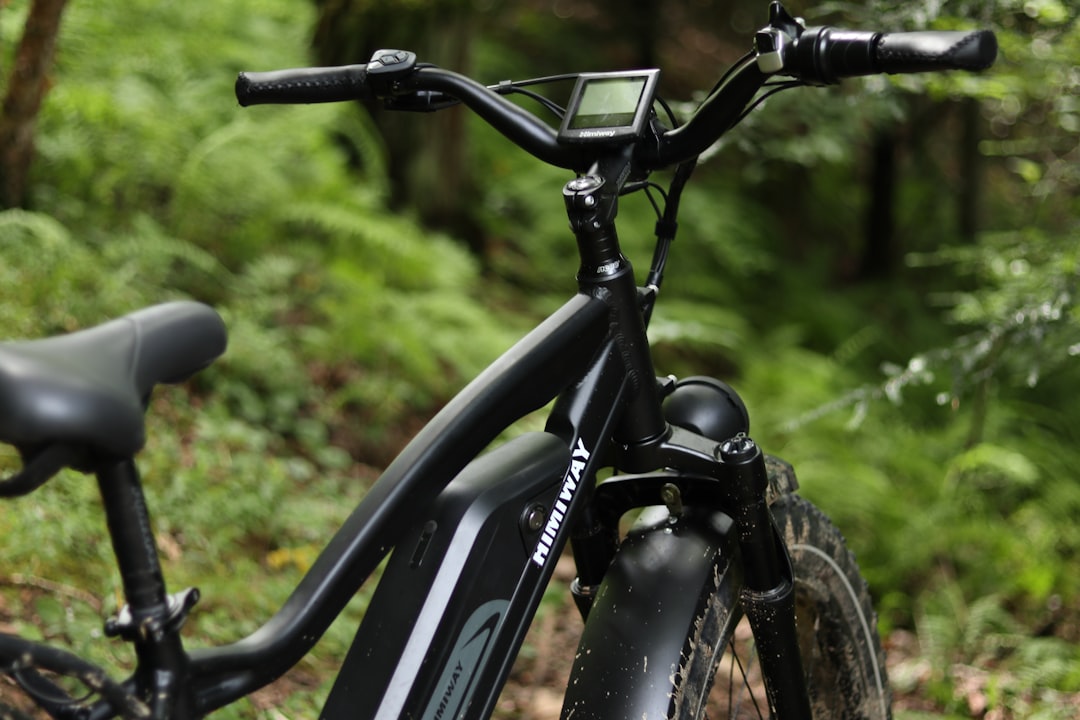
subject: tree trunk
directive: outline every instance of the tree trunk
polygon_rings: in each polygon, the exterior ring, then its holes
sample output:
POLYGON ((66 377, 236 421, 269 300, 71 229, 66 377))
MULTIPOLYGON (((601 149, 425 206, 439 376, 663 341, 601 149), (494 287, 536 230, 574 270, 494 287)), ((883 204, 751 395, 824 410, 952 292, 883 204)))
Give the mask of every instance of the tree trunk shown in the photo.
POLYGON ((660 0, 641 0, 629 6, 620 1, 612 4, 615 17, 623 17, 627 25, 628 33, 634 42, 637 67, 659 67, 658 48, 663 26, 663 19, 660 0))
POLYGON ((980 112, 979 101, 973 98, 966 98, 961 102, 960 109, 961 119, 960 156, 960 187, 957 195, 958 205, 958 230, 961 239, 968 243, 974 243, 978 232, 978 223, 982 185, 981 155, 979 150, 980 136, 980 112))
POLYGON ((872 164, 870 186, 870 200, 866 218, 864 248, 859 274, 861 279, 887 278, 894 273, 898 252, 896 246, 894 208, 896 188, 896 138, 893 132, 884 129, 876 134, 872 150, 872 164))
MULTIPOLYGON (((387 146, 389 158, 390 203, 393 208, 413 207, 425 224, 448 231, 466 242, 477 256, 485 256, 484 237, 477 224, 474 212, 479 194, 467 157, 463 109, 454 108, 433 114, 418 114, 385 111, 377 101, 366 105, 387 146)), ((330 65, 366 62, 375 50, 385 47, 416 52, 419 61, 433 63, 458 72, 468 72, 470 42, 476 13, 471 2, 456 0, 432 0, 413 5, 368 3, 357 0, 315 0, 320 12, 313 45, 318 63, 330 65)))
POLYGON ((24 206, 27 193, 27 178, 34 152, 34 134, 37 116, 49 87, 48 73, 53 61, 61 19, 67 0, 34 0, 30 8, 22 38, 18 47, 0 115, 0 207, 7 208, 24 206))

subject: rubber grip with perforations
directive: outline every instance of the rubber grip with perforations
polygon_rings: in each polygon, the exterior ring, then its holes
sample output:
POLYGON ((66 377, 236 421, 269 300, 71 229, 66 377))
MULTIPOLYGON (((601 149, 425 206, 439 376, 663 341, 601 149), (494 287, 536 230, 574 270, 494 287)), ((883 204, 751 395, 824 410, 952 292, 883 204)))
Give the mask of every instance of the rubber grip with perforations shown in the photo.
POLYGON ((306 104, 335 102, 369 98, 371 93, 367 83, 368 66, 364 64, 346 66, 303 68, 263 72, 242 72, 238 75, 235 88, 237 99, 242 106, 261 104, 306 104))
POLYGON ((989 68, 996 58, 998 46, 994 32, 982 30, 978 31, 927 31, 885 34, 878 40, 875 53, 881 71, 889 74, 912 73, 941 70, 958 70, 979 71, 989 68))

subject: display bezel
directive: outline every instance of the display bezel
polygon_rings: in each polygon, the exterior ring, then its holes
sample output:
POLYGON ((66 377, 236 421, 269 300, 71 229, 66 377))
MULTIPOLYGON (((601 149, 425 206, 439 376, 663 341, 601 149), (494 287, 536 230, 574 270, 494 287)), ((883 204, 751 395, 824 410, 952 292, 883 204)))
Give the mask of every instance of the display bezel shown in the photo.
POLYGON ((558 133, 558 140, 575 143, 612 143, 640 137, 648 121, 660 72, 657 68, 640 70, 597 73, 583 73, 578 77, 558 133), (589 92, 601 87, 604 83, 641 81, 641 89, 634 108, 621 113, 582 113, 582 106, 589 97, 589 92), (614 122, 587 121, 583 118, 608 118, 614 122))

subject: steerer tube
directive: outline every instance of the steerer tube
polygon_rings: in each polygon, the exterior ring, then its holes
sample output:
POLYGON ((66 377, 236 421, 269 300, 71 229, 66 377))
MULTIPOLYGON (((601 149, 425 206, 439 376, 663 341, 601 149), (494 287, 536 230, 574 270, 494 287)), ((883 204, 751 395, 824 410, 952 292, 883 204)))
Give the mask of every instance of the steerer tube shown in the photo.
POLYGON ((658 388, 632 265, 621 251, 615 226, 619 185, 630 162, 627 156, 616 156, 609 163, 596 165, 589 174, 569 182, 564 188, 564 198, 571 227, 576 237, 581 261, 577 279, 582 292, 602 296, 611 308, 612 326, 618 328, 616 340, 626 366, 629 383, 628 403, 614 437, 618 442, 631 445, 652 442, 666 434, 667 424, 662 413, 658 388), (605 177, 615 177, 617 181, 607 181, 605 177))

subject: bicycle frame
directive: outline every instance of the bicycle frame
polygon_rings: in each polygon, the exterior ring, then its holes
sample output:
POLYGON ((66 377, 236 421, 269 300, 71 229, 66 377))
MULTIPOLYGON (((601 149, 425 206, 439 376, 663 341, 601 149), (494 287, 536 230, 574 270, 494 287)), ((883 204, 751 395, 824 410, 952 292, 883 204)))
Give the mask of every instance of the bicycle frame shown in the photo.
MULTIPOLYGON (((656 379, 645 328, 657 288, 638 290, 632 266, 621 253, 615 227, 617 199, 633 164, 629 150, 614 154, 564 186, 564 197, 580 255, 579 292, 495 362, 445 406, 389 466, 331 540, 280 610, 256 632, 232 645, 184 652, 179 629, 199 594, 191 589, 167 597, 134 459, 108 461, 96 470, 127 603, 105 631, 133 642, 140 663, 126 690, 111 685, 106 700, 89 706, 48 700, 49 681, 33 674, 38 696, 58 717, 105 718, 123 711, 127 693, 152 699, 154 717, 203 716, 271 682, 299 662, 389 553, 389 560, 322 717, 486 717, 491 712, 562 550, 573 534, 578 577, 573 593, 583 614, 589 614, 594 591, 617 553, 619 517, 630 508, 667 503, 675 518, 684 496, 695 507, 726 513, 739 532, 717 545, 739 550, 745 586, 743 605, 762 643, 763 673, 788 696, 801 699, 777 717, 807 717, 791 607, 792 577, 767 507, 768 482, 763 455, 743 434, 723 443, 729 430, 698 434, 668 422, 661 400, 676 384, 656 379), (511 423, 555 400, 544 428, 483 452, 511 423), (622 476, 596 488, 597 470, 609 467, 641 474, 622 476)), ((712 572, 714 554, 686 561, 687 578, 712 572)))
MULTIPOLYGON (((592 177, 569 182, 563 192, 582 259, 579 293, 475 379, 433 419, 386 470, 338 532, 279 612, 252 636, 230 646, 191 652, 189 674, 196 713, 214 710, 270 682, 296 663, 314 644, 390 550, 394 550, 324 710, 323 717, 487 717, 492 709, 562 550, 573 531, 580 579, 598 582, 615 552, 616 540, 588 510, 598 469, 612 465, 611 448, 619 445, 619 463, 634 471, 676 466, 690 474, 680 479, 682 491, 730 508, 745 521, 741 540, 748 585, 773 594, 790 585, 765 507, 764 465, 758 452, 749 476, 738 461, 724 464, 715 441, 666 425, 645 334, 642 307, 651 305, 652 295, 638 293, 630 263, 621 255, 614 225, 617 190, 595 180, 629 164, 623 155, 592 177), (530 433, 474 460, 509 424, 557 398, 543 433, 530 433)), ((637 506, 656 503, 656 495, 632 488, 657 488, 669 475, 635 476, 628 481, 637 506)), ((779 632, 778 646, 792 650, 793 632, 779 632)), ((786 656, 800 678, 797 651, 786 656)))
MULTIPOLYGON (((516 533, 524 511, 539 504, 551 507, 556 494, 569 495, 564 516, 573 517, 588 493, 573 490, 587 488, 602 458, 594 451, 610 433, 626 375, 608 332, 608 307, 603 301, 580 293, 511 349, 445 407, 391 464, 331 541, 280 611, 254 634, 234 645, 191 652, 191 673, 199 712, 209 712, 275 679, 300 659, 314 644, 391 547, 397 546, 391 565, 401 556, 425 570, 435 563, 412 561, 418 547, 407 540, 419 523, 429 553, 457 541, 457 529, 435 520, 438 529, 425 531, 436 496, 448 497, 480 476, 486 486, 491 471, 458 473, 511 422, 542 406, 577 381, 556 406, 547 427, 555 434, 540 434, 540 442, 527 438, 503 451, 496 468, 519 467, 522 459, 529 459, 521 483, 502 482, 505 495, 489 514, 469 515, 465 527, 494 525, 516 533), (592 398, 608 399, 601 414, 592 398)), ((498 601, 500 608, 486 619, 497 627, 487 646, 486 657, 509 658, 522 639, 572 525, 545 522, 544 527, 525 532, 523 540, 535 540, 537 547, 520 546, 514 571, 505 558, 483 573, 493 597, 462 601, 461 595, 474 595, 477 565, 453 560, 422 596, 454 599, 423 615, 420 633, 439 626, 438 645, 404 649, 396 666, 418 670, 411 686, 419 688, 434 685, 443 664, 423 660, 447 655, 458 638, 445 624, 467 625, 480 605, 498 601)), ((480 687, 499 687, 510 667, 476 665, 485 672, 480 687)), ((392 597, 417 597, 415 587, 404 596, 395 589, 391 570, 378 586, 392 597)), ((373 628, 383 621, 370 610, 363 625, 373 628)), ((354 675, 355 658, 346 662, 341 677, 354 675)), ((364 694, 370 697, 370 678, 364 674, 364 694)), ((380 650, 379 666, 390 663, 380 650)))

